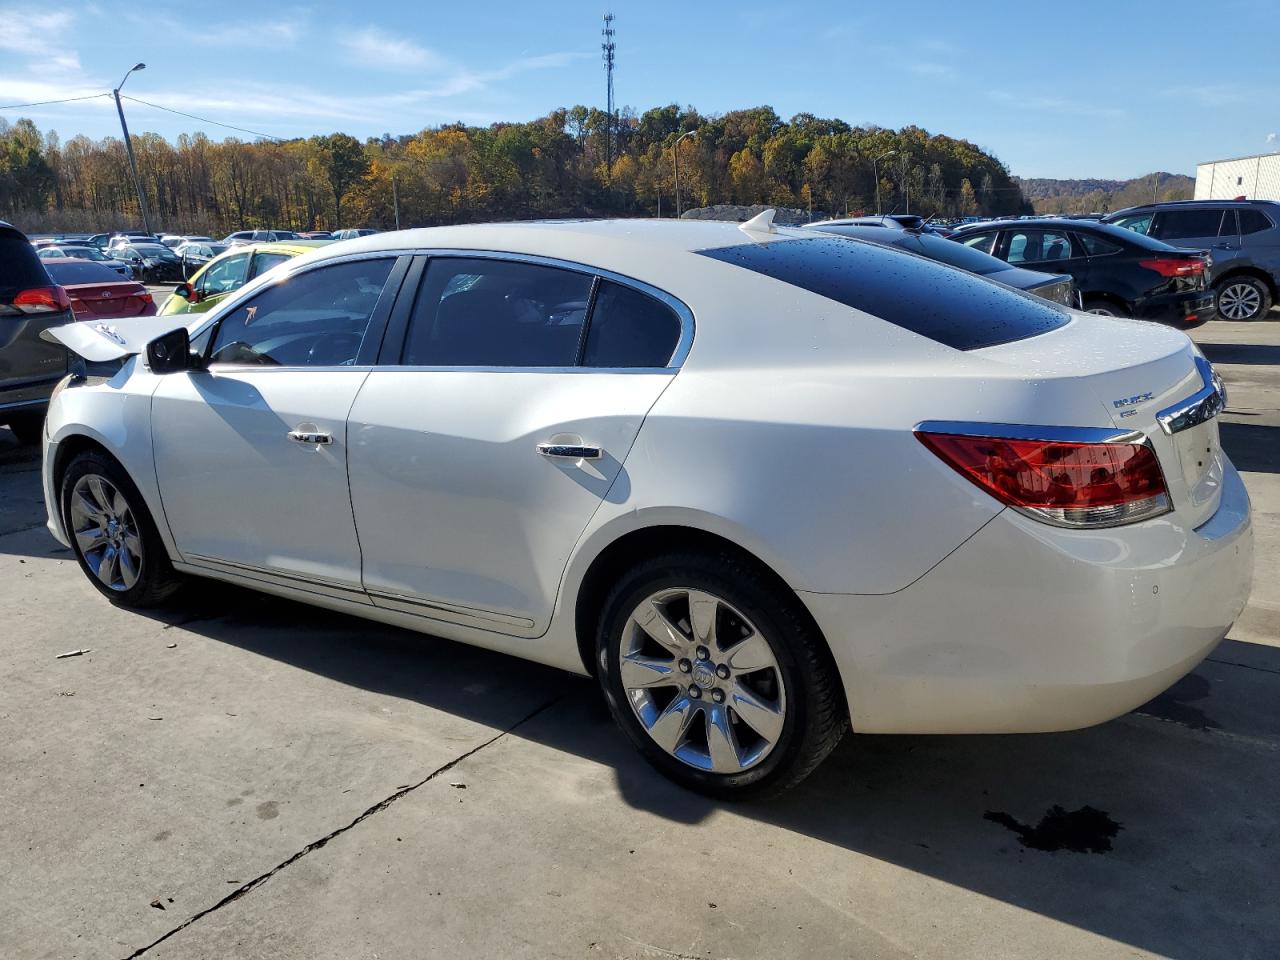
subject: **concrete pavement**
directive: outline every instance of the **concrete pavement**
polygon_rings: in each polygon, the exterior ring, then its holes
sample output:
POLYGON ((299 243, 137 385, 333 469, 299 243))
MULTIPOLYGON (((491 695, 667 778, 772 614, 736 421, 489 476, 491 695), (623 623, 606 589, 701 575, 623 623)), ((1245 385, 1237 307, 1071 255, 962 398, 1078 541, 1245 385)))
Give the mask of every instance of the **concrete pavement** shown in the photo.
POLYGON ((737 957, 1269 957, 1280 954, 1280 915, 1276 913, 1280 713, 1280 324, 1211 324, 1195 333, 1232 390, 1222 434, 1252 493, 1258 537, 1254 600, 1227 642, 1176 688, 1135 713, 1091 730, 1058 735, 987 737, 849 737, 812 779, 777 801, 725 806, 679 791, 648 769, 614 729, 591 683, 496 655, 209 583, 182 607, 148 617, 111 608, 83 579, 72 558, 45 534, 36 463, 0 429, 0 957, 10 958, 737 957), (1053 808, 1098 814, 1055 818, 1053 808))

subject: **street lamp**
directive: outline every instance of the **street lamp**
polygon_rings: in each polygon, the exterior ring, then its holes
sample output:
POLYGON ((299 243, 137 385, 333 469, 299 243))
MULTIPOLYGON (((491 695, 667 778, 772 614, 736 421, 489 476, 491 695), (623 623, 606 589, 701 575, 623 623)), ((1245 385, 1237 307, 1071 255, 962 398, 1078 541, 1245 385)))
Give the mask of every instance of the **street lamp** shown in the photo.
POLYGON ((123 136, 135 186, 144 230, 150 235, 149 219, 144 192, 138 172, 136 161, 121 102, 120 90, 131 73, 145 69, 146 63, 139 62, 127 71, 117 87, 112 91, 121 123, 123 136))
POLYGON ((685 139, 696 135, 696 129, 687 132, 678 137, 673 148, 673 155, 675 186, 676 210, 676 218, 680 218, 682 212, 679 179, 679 167, 678 156, 680 143, 685 139))
POLYGON ((881 212, 881 204, 880 183, 878 175, 878 162, 896 154, 896 150, 891 150, 873 159, 873 175, 875 179, 876 211, 878 216, 881 212))

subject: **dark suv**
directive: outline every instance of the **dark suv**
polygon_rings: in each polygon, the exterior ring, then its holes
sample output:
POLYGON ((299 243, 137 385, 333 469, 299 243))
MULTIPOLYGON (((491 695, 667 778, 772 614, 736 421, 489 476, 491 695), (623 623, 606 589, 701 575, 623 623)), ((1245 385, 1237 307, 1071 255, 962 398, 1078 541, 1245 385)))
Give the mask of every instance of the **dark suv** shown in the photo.
POLYGON ((990 254, 1016 266, 1032 270, 1071 274, 1082 299, 1083 309, 1091 313, 1159 321, 1187 329, 1203 323, 1214 315, 1214 298, 1207 285, 1209 258, 1203 251, 1181 249, 1155 239, 1115 226, 1091 221, 1056 218, 1031 219, 970 224, 955 230, 950 239, 990 254))
POLYGON ((0 424, 7 424, 22 443, 33 443, 39 439, 47 403, 55 385, 67 372, 67 354, 60 345, 41 339, 39 335, 45 329, 73 322, 74 318, 67 293, 52 281, 29 241, 19 230, 0 220, 0 424))
POLYGON ((1276 302, 1280 271, 1280 202, 1254 200, 1250 201, 1184 201, 1160 203, 1125 209, 1109 215, 1104 221, 1156 238, 1178 247, 1209 249, 1212 256, 1212 283, 1218 314, 1222 319, 1245 321, 1265 318, 1272 304, 1276 302))

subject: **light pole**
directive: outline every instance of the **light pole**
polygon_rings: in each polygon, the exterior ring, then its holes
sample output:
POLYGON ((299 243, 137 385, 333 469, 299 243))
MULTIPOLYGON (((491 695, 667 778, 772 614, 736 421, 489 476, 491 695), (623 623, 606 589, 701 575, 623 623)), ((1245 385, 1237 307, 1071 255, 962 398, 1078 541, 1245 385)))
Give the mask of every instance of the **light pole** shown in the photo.
POLYGON ((676 207, 676 219, 680 218, 682 210, 679 180, 679 164, 678 159, 680 143, 685 139, 696 135, 697 130, 690 130, 678 137, 673 148, 673 154, 676 207))
POLYGON ((878 175, 878 162, 896 154, 896 150, 890 150, 885 153, 873 159, 873 175, 875 179, 876 211, 878 216, 881 212, 881 200, 880 183, 878 175))
POLYGON ((130 74, 137 71, 145 69, 145 63, 139 62, 127 71, 121 81, 112 92, 116 103, 127 153, 136 190, 144 230, 150 235, 149 219, 144 190, 139 176, 135 157, 121 102, 120 91, 130 74))

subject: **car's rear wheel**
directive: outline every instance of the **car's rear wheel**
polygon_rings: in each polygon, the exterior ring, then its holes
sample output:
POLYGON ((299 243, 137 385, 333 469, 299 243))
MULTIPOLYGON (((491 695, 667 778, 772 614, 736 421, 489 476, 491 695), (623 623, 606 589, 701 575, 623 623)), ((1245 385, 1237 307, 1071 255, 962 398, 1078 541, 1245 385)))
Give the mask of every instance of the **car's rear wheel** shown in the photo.
POLYGON ((1085 298, 1084 307, 1085 312, 1096 315, 1126 318, 1131 317, 1131 313, 1126 307, 1115 301, 1105 298, 1085 298))
POLYGON ((1264 318, 1271 308, 1271 299, 1270 292, 1265 282, 1255 277, 1238 276, 1227 278, 1216 286, 1216 300, 1218 315, 1221 319, 1236 321, 1249 321, 1264 318))
POLYGON ((163 543, 139 491, 119 464, 99 452, 85 452, 76 456, 65 471, 61 488, 61 503, 64 526, 79 563, 92 584, 112 602, 122 606, 140 608, 155 606, 172 596, 182 585, 181 577, 171 566, 163 543))
POLYGON ((599 677, 613 716, 650 763, 676 782, 708 795, 732 798, 776 792, 802 780, 835 748, 847 726, 847 711, 830 653, 797 600, 765 573, 734 555, 687 554, 659 556, 634 568, 617 584, 606 602, 598 634, 599 677))
POLYGON ((10 417, 7 425, 21 444, 28 445, 37 443, 41 438, 45 416, 43 412, 33 414, 23 414, 10 417))

